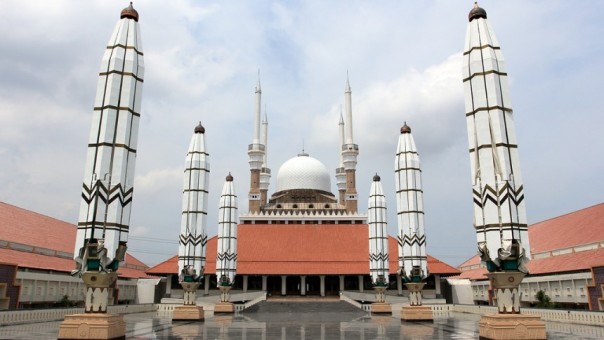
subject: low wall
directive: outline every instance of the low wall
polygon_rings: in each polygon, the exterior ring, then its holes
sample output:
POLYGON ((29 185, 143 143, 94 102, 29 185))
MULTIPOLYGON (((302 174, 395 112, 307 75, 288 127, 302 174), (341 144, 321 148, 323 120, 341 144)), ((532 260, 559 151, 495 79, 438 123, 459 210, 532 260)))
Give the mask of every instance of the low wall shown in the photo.
MULTIPOLYGON (((600 312, 569 310, 546 309, 532 308, 521 308, 521 313, 524 314, 540 316, 542 320, 555 322, 602 326, 604 325, 604 313, 600 312)), ((453 312, 458 312, 476 314, 492 314, 497 313, 497 307, 492 306, 470 305, 453 305, 453 312)))
MULTIPOLYGON (((55 321, 64 319, 65 315, 84 313, 84 308, 61 308, 57 309, 44 309, 22 310, 0 311, 0 326, 7 325, 42 322, 55 321)), ((120 305, 108 306, 108 313, 117 314, 124 314, 146 312, 157 311, 157 306, 153 304, 141 304, 139 305, 120 305)))

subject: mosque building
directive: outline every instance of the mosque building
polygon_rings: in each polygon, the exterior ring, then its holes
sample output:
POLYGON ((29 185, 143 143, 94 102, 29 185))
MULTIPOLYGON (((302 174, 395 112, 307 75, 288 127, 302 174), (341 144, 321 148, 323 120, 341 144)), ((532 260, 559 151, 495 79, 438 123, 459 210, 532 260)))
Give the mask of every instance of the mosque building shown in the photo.
MULTIPOLYGON (((233 288, 245 292, 249 290, 261 290, 273 295, 292 295, 296 296, 313 295, 336 295, 342 290, 362 291, 372 291, 372 282, 369 273, 369 251, 367 214, 358 211, 356 170, 359 147, 353 140, 352 90, 347 79, 345 90, 345 109, 339 123, 339 166, 335 171, 338 194, 331 192, 331 174, 322 162, 303 152, 283 163, 275 176, 275 192, 269 196, 268 190, 272 173, 267 163, 268 147, 267 143, 268 125, 266 117, 261 117, 261 83, 256 84, 254 121, 252 142, 248 147, 250 171, 250 182, 248 198, 248 211, 239 214, 239 223, 237 227, 237 274, 233 288)), ((428 255, 428 283, 423 295, 427 297, 441 297, 441 278, 460 274, 457 269, 428 255)), ((177 255, 149 269, 146 274, 167 277, 166 296, 179 297, 183 294, 178 281, 177 255)), ((208 239, 206 251, 206 262, 203 288, 206 294, 217 287, 216 264, 217 236, 208 239)), ((397 256, 389 256, 390 288, 403 296, 405 291, 400 275, 396 275, 399 265, 397 256)), ((389 249, 398 250, 397 238, 388 236, 389 249)))

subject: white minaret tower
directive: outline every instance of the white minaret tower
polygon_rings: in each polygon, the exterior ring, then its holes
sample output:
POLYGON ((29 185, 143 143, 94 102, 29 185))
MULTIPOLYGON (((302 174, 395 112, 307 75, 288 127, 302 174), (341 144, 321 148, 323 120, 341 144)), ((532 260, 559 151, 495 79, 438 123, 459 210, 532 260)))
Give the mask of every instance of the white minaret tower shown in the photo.
POLYGON ((179 239, 178 263, 179 269, 179 281, 183 287, 184 292, 184 305, 196 305, 196 292, 204 272, 207 237, 205 229, 206 225, 210 168, 209 155, 206 151, 205 142, 205 129, 200 123, 194 129, 185 163, 181 229, 179 239))
POLYGON ((346 144, 345 139, 345 125, 343 116, 341 111, 340 113, 339 128, 339 151, 338 149, 340 163, 338 168, 336 168, 336 181, 339 194, 339 203, 345 207, 346 201, 346 173, 344 165, 343 152, 346 144))
POLYGON ((268 190, 270 183, 271 174, 271 170, 268 166, 267 159, 268 123, 267 113, 265 107, 265 112, 262 121, 261 138, 261 142, 264 147, 263 162, 260 174, 260 183, 261 201, 260 205, 264 207, 267 203, 268 197, 268 190))
POLYGON ((504 60, 499 44, 487 20, 486 11, 476 4, 470 12, 464 47, 463 78, 465 97, 466 118, 468 134, 473 188, 474 225, 477 235, 479 255, 489 271, 496 293, 499 313, 520 313, 520 295, 517 287, 527 271, 526 264, 530 257, 530 249, 524 200, 524 189, 520 171, 518 151, 504 60))
POLYGON ((384 303, 384 290, 388 287, 389 275, 389 255, 387 225, 387 213, 386 200, 384 195, 380 177, 376 174, 371 185, 368 206, 369 249, 369 253, 370 273, 373 285, 376 290, 377 302, 384 303))
POLYGON ((357 212, 358 208, 357 200, 356 179, 356 174, 357 157, 359 153, 358 145, 354 144, 353 137, 351 89, 348 77, 347 78, 345 92, 345 111, 346 115, 345 130, 345 138, 346 144, 343 145, 341 153, 346 174, 346 193, 345 191, 346 208, 348 212, 353 213, 357 212))
POLYGON ((106 47, 101 63, 88 146, 75 247, 76 269, 71 273, 82 275, 87 287, 85 308, 87 313, 107 313, 108 287, 98 287, 102 280, 110 286, 117 278, 117 270, 126 253, 132 202, 138 131, 143 85, 144 67, 142 47, 137 11, 131 5, 123 10, 106 47))
POLYGON ((251 173, 250 190, 248 198, 249 200, 249 211, 252 213, 258 213, 260 210, 261 202, 260 175, 263 163, 265 159, 265 145, 261 144, 260 136, 261 128, 261 93, 260 79, 258 76, 258 82, 255 89, 255 111, 252 143, 248 147, 249 164, 251 173))
POLYGON ((229 172, 224 184, 219 205, 218 230, 217 252, 216 263, 217 284, 221 292, 221 302, 229 302, 229 291, 234 282, 237 264, 237 220, 238 216, 237 211, 237 198, 234 187, 233 178, 229 172))
POLYGON ((412 306, 422 306, 421 295, 421 289, 425 285, 424 281, 428 275, 425 232, 424 227, 423 196, 421 177, 420 161, 410 127, 405 123, 401 129, 397 149, 397 154, 395 160, 395 178, 397 203, 399 258, 399 272, 410 291, 410 302, 412 306))

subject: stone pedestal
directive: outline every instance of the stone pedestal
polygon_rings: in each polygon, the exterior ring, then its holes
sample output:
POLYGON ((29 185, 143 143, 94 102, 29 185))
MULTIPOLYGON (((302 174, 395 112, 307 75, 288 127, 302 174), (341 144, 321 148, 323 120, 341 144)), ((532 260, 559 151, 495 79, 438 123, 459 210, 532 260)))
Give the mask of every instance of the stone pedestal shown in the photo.
POLYGON ((401 310, 401 320, 410 321, 433 321, 433 314, 431 308, 428 306, 403 306, 401 310))
POLYGON ((219 302, 221 303, 217 303, 214 308, 214 313, 234 313, 235 311, 235 309, 233 303, 227 302, 219 302))
POLYGON ((479 323, 479 339, 547 339, 545 325, 539 316, 518 314, 493 314, 491 315, 483 315, 479 323))
POLYGON ((539 316, 527 315, 520 314, 520 292, 518 288, 523 278, 527 274, 517 271, 511 271, 507 272, 494 272, 486 274, 490 281, 495 297, 499 314, 483 315, 479 323, 479 333, 481 339, 546 339, 546 335, 545 324, 539 316))
POLYGON ((408 288, 409 292, 409 299, 411 306, 421 306, 422 304, 422 296, 421 292, 424 286, 425 286, 425 282, 421 282, 417 283, 405 283, 405 286, 408 288))
POLYGON ((199 321, 204 320, 204 312, 203 307, 194 305, 184 305, 182 306, 176 306, 173 311, 172 320, 175 321, 184 321, 182 320, 191 321, 199 321))
POLYGON ((108 300, 113 298, 110 293, 110 289, 117 279, 117 272, 91 271, 87 271, 82 274, 82 279, 86 285, 85 306, 86 313, 82 314, 66 315, 64 320, 59 327, 59 339, 125 339, 125 323, 122 315, 108 314, 107 311, 108 300))
POLYGON ((392 313, 392 309, 390 304, 389 303, 381 302, 377 302, 372 304, 372 308, 371 310, 372 314, 390 314, 392 313))
POLYGON ((88 313, 82 314, 66 315, 64 321, 60 324, 58 339, 125 339, 126 326, 122 316, 118 315, 102 313, 88 313))

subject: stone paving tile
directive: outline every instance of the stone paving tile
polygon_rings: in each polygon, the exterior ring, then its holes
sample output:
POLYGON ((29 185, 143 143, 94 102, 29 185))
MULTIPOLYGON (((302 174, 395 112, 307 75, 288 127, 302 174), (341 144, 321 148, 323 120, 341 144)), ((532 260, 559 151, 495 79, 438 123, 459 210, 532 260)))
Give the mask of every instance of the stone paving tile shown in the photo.
MULTIPOLYGON (((435 318, 434 322, 404 322, 397 318, 389 316, 371 316, 365 313, 358 314, 346 312, 334 313, 322 310, 311 313, 271 313, 261 312, 243 313, 236 315, 213 315, 212 311, 206 311, 206 320, 199 322, 172 322, 170 313, 145 313, 129 314, 124 316, 127 327, 126 338, 131 339, 307 339, 410 339, 416 340, 431 339, 478 339, 478 315, 453 313, 435 318)), ((0 339, 56 339, 60 321, 0 327, 0 339)), ((548 339, 552 340, 573 338, 573 340, 586 339, 604 339, 604 327, 573 325, 547 322, 548 339)))

